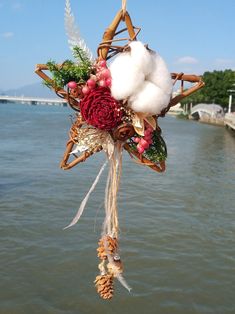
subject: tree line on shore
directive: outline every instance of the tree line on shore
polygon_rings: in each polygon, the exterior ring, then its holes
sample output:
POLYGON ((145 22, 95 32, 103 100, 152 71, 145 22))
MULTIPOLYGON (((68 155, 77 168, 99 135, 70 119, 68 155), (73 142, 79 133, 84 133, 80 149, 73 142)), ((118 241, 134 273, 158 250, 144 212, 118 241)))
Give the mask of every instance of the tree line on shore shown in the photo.
MULTIPOLYGON (((235 71, 228 69, 223 71, 216 71, 210 72, 208 71, 203 74, 202 78, 205 83, 205 87, 196 92, 182 101, 182 104, 191 103, 194 105, 200 103, 212 104, 212 103, 221 105, 223 107, 227 107, 228 105, 229 94, 228 90, 235 90, 235 76, 235 71)), ((235 96, 233 98, 235 101, 235 96)))

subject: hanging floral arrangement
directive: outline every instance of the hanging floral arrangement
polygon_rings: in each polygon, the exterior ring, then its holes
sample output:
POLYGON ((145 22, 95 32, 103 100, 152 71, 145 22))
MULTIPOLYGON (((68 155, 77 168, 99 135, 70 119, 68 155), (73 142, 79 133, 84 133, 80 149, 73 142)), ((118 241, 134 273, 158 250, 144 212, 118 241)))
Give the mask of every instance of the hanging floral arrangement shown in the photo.
POLYGON ((81 203, 77 213, 69 225, 65 229, 70 227, 77 223, 82 214, 89 196, 94 189, 105 167, 109 165, 105 196, 105 217, 101 237, 98 243, 99 273, 95 280, 95 285, 98 293, 104 299, 111 299, 114 291, 114 279, 117 278, 126 289, 131 290, 123 276, 123 263, 120 256, 119 247, 119 230, 117 198, 122 166, 122 156, 124 149, 141 165, 149 167, 158 172, 165 172, 165 163, 167 156, 167 149, 158 124, 158 117, 164 117, 170 107, 176 105, 180 100, 194 92, 205 85, 199 76, 180 73, 169 73, 165 63, 161 56, 146 45, 136 39, 140 29, 133 26, 131 19, 126 9, 126 1, 122 0, 122 9, 118 12, 113 21, 104 34, 103 39, 98 48, 98 57, 94 58, 80 35, 72 14, 69 0, 66 0, 65 13, 65 24, 70 46, 76 61, 68 60, 59 65, 50 60, 47 64, 38 64, 35 71, 44 81, 46 85, 54 90, 57 95, 67 100, 72 109, 76 111, 74 121, 70 130, 70 135, 61 164, 62 169, 67 170, 78 164, 97 152, 104 150, 107 158, 90 189, 81 203), (181 83, 180 90, 176 96, 172 96, 173 88, 177 81, 181 83), (128 37, 115 39, 121 32, 127 32, 128 37), (192 87, 184 88, 184 81, 192 83, 192 87), (122 22, 126 23, 126 28, 119 30, 119 26, 122 22), (47 69, 52 73, 50 78, 46 73, 47 69))

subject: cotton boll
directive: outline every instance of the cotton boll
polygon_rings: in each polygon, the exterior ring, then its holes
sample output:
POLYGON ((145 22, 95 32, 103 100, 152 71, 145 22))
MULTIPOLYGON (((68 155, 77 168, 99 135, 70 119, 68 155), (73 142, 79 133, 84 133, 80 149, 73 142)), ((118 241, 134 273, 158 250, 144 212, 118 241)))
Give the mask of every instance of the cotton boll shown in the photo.
POLYGON ((168 106, 170 99, 170 95, 163 92, 163 90, 151 82, 145 81, 142 86, 136 94, 130 97, 129 102, 128 102, 130 107, 136 112, 141 112, 148 113, 153 115, 156 114, 160 114, 161 111, 168 106))
POLYGON ((110 69, 112 79, 111 92, 113 97, 118 100, 125 99, 136 92, 143 83, 144 81, 144 74, 137 68, 133 62, 129 52, 125 52, 118 55, 115 59, 111 64, 110 69))
POLYGON ((172 94, 173 85, 172 82, 171 75, 168 70, 165 62, 162 58, 161 56, 156 53, 152 53, 153 67, 152 72, 145 78, 149 81, 153 83, 159 87, 166 93, 170 95, 172 94))
POLYGON ((131 55, 131 57, 134 63, 139 69, 142 72, 146 75, 148 75, 152 70, 154 64, 153 63, 154 60, 153 60, 151 55, 142 42, 138 41, 132 41, 129 45, 131 49, 130 53, 131 55))

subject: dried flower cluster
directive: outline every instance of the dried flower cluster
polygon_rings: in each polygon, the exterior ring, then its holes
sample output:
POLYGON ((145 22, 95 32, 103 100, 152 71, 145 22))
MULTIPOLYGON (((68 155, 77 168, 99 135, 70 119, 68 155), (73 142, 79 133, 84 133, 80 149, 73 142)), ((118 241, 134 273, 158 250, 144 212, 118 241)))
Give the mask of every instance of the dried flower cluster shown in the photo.
POLYGON ((105 130, 110 130, 114 128, 120 124, 122 120, 122 111, 120 110, 120 106, 119 102, 114 99, 111 95, 110 89, 106 87, 97 87, 92 90, 86 95, 82 99, 80 103, 81 114, 86 122, 91 125, 98 129, 105 130))

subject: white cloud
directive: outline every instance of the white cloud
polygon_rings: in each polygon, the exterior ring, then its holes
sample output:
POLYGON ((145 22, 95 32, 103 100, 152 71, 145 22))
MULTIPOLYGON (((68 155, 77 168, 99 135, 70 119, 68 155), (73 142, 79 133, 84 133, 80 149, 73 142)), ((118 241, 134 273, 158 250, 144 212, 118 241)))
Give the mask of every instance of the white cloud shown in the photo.
POLYGON ((178 64, 197 64, 199 62, 196 58, 189 56, 183 56, 185 57, 181 57, 177 59, 175 63, 178 64))
POLYGON ((6 33, 2 33, 1 36, 2 37, 6 39, 12 38, 14 35, 14 33, 12 32, 4 32, 6 33))

